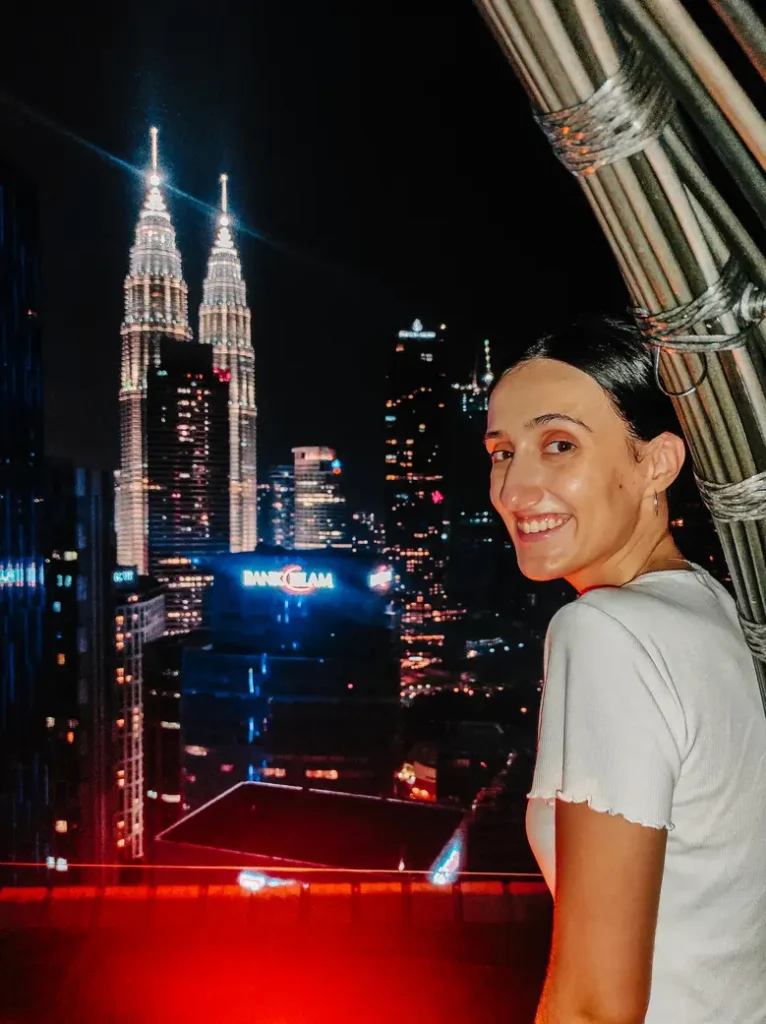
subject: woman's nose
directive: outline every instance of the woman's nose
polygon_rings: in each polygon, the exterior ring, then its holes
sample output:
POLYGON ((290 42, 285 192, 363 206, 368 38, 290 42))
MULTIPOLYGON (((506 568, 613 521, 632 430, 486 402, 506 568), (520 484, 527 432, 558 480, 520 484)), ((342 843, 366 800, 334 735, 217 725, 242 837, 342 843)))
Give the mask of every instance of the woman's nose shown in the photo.
POLYGON ((539 505, 544 495, 544 490, 536 483, 528 479, 524 480, 519 472, 519 468, 509 465, 501 484, 498 495, 500 505, 507 511, 516 513, 529 511, 539 505))

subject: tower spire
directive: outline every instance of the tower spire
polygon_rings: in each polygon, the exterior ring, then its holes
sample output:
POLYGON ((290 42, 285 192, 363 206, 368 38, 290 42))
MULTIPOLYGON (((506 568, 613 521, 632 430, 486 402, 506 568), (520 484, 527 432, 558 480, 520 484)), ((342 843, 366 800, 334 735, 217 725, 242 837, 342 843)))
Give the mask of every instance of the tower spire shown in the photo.
POLYGON ((228 212, 228 193, 227 188, 228 178, 228 174, 221 174, 220 178, 221 188, 221 213, 225 216, 228 212))
POLYGON ((158 128, 153 126, 150 129, 151 159, 151 169, 150 184, 154 186, 159 185, 158 164, 158 128))

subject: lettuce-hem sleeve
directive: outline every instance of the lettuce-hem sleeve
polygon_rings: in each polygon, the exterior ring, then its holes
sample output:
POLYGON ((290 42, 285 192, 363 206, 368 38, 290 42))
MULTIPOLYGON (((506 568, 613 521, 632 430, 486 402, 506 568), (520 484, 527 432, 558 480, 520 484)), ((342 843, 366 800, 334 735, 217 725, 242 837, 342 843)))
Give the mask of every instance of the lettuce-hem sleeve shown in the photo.
POLYGON ((573 803, 587 803, 591 808, 650 828, 672 830, 673 795, 681 770, 681 745, 685 727, 672 689, 642 644, 625 625, 596 606, 579 601, 562 609, 552 620, 547 643, 545 681, 542 698, 535 774, 529 798, 554 803, 558 799, 573 803))

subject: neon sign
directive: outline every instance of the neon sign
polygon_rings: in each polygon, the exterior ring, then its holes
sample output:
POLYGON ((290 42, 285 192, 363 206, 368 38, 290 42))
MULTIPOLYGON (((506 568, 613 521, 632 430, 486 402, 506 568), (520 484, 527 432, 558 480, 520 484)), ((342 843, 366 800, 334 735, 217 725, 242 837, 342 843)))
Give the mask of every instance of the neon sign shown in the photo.
POLYGON ((242 586, 247 587, 259 587, 278 588, 289 594, 298 595, 303 595, 311 593, 318 589, 334 589, 335 585, 333 574, 329 572, 313 572, 307 573, 299 564, 291 564, 280 570, 245 570, 242 575, 242 586))
POLYGON ((369 575, 368 580, 368 584, 371 589, 378 590, 387 590, 393 580, 393 573, 390 567, 382 566, 369 575))
POLYGON ((413 322, 411 330, 407 331, 398 331, 398 338, 415 338, 423 340, 432 339, 436 338, 436 333, 431 331, 424 331, 422 323, 418 318, 413 322))
POLYGON ((112 574, 113 583, 117 585, 126 585, 135 583, 137 578, 137 572, 136 568, 131 567, 129 568, 123 568, 115 569, 112 574))

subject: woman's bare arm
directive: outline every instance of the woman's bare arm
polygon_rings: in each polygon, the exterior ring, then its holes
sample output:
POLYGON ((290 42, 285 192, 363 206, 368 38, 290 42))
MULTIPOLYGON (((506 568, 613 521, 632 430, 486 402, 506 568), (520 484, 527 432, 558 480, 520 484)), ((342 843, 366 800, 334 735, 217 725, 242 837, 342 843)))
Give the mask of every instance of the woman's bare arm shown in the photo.
POLYGON ((643 1024, 650 992, 653 949, 667 838, 666 830, 632 824, 620 816, 594 811, 585 803, 556 802, 556 885, 552 952, 536 1024, 643 1024))

